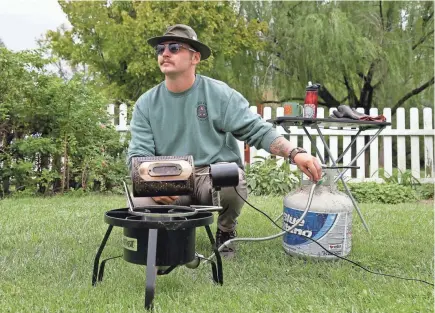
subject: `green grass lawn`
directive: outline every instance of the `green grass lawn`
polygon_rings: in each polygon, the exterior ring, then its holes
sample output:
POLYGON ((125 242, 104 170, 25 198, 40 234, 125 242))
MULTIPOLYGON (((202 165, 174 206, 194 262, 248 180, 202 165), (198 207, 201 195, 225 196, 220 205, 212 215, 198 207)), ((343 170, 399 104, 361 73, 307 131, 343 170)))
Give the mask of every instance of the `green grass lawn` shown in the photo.
MULTIPOLYGON (((19 199, 7 199, 0 202, 0 312, 144 312, 145 267, 129 263, 120 258, 107 262, 104 280, 95 287, 91 286, 93 259, 108 226, 103 221, 104 211, 125 206, 125 197, 93 195, 78 198, 66 197, 19 199)), ((285 255, 279 238, 271 241, 239 244, 236 259, 224 261, 224 286, 213 285, 209 265, 192 270, 182 266, 167 275, 157 277, 155 307, 155 312, 287 312, 295 313, 316 312, 371 312, 433 312, 433 287, 413 281, 407 281, 371 274, 344 261, 306 261, 285 255)), ((375 271, 433 282, 434 267, 433 203, 409 203, 398 205, 361 204, 361 209, 373 234, 368 235, 354 210, 352 249, 349 259, 357 261, 375 271)), ((264 236, 278 233, 269 221, 246 205, 239 221, 239 237, 264 236)), ((250 197, 250 202, 276 217, 282 212, 282 199, 277 197, 250 197)), ((103 258, 122 254, 121 241, 122 229, 115 227, 104 251, 103 258)), ((197 231, 197 251, 207 256, 212 252, 204 229, 197 231)))

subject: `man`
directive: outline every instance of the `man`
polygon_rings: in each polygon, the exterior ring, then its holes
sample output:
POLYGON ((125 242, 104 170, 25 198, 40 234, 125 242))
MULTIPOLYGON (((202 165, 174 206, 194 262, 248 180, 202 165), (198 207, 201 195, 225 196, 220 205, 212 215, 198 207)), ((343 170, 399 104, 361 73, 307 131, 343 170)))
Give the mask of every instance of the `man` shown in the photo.
MULTIPOLYGON (((206 173, 208 165, 220 162, 236 162, 239 166, 239 183, 237 190, 240 195, 247 198, 247 187, 237 140, 244 141, 258 149, 262 148, 273 154, 288 158, 302 170, 313 181, 319 180, 321 175, 321 167, 318 160, 302 149, 296 147, 275 131, 270 123, 263 121, 261 117, 251 112, 247 100, 239 93, 224 83, 201 75, 196 74, 196 66, 211 55, 211 49, 199 41, 194 30, 189 26, 178 24, 169 27, 164 35, 148 39, 148 43, 155 48, 160 69, 165 76, 165 80, 142 95, 137 101, 130 124, 132 136, 128 152, 128 162, 131 167, 131 158, 135 156, 176 156, 193 155, 196 173, 206 173)), ((221 205, 223 209, 218 216, 216 239, 218 247, 226 241, 236 237, 236 223, 244 202, 232 188, 221 188, 221 205)), ((206 175, 198 175, 195 179, 194 196, 139 198, 133 199, 134 205, 139 206, 162 204, 187 205, 211 205, 216 204, 211 188, 210 178, 206 175)), ((234 246, 221 251, 227 256, 234 256, 234 246)))

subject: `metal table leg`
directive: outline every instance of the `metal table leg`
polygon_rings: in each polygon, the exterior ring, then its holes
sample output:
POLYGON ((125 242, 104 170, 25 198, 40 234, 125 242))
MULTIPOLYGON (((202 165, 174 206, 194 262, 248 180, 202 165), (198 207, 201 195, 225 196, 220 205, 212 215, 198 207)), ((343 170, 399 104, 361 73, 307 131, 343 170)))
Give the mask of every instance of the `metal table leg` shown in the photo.
POLYGON ((354 144, 356 141, 362 130, 360 128, 355 135, 353 135, 354 138, 352 140, 349 144, 345 149, 341 155, 337 158, 336 163, 339 163, 344 156, 348 151, 354 144))
MULTIPOLYGON (((362 148, 360 152, 357 153, 357 154, 351 161, 348 165, 353 165, 356 161, 361 155, 361 154, 365 152, 372 142, 377 138, 380 133, 385 127, 386 126, 382 127, 372 136, 367 144, 362 148)), ((347 168, 343 170, 335 180, 335 182, 337 182, 339 178, 340 180, 344 174, 348 169, 347 168)), ((344 152, 340 157, 337 162, 341 159, 344 154, 344 152)), ((356 141, 356 136, 355 139, 356 141)), ((359 132, 358 133, 359 135, 359 132)))
MULTIPOLYGON (((335 182, 340 178, 342 182, 346 191, 352 202, 365 228, 369 233, 370 235, 370 231, 369 228, 364 219, 359 207, 358 207, 357 203, 349 189, 343 177, 343 173, 348 169, 346 169, 341 172, 337 169, 337 171, 339 175, 335 182)), ((327 145, 326 141, 319 128, 318 125, 313 125, 317 131, 325 147, 326 152, 328 155, 330 159, 333 166, 337 166, 336 161, 332 155, 328 145, 327 145)), ((362 154, 362 151, 358 156, 362 154)), ((353 164, 351 162, 349 165, 353 164)), ((365 150, 364 148, 363 151, 365 150)))
POLYGON ((322 155, 317 147, 316 143, 306 128, 306 126, 303 126, 303 129, 313 146, 315 147, 317 155, 323 164, 325 164, 325 161, 322 155))

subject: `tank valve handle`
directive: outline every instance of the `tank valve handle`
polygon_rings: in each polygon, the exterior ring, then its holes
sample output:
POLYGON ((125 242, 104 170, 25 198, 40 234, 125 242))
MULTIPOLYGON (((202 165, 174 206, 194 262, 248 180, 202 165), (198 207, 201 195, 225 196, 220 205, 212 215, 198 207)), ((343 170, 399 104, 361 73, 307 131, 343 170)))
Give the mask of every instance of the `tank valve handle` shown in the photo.
POLYGON ((321 164, 322 169, 325 169, 324 173, 321 178, 315 185, 318 186, 324 184, 325 182, 329 182, 330 185, 333 181, 332 179, 333 173, 332 175, 332 170, 339 169, 358 169, 361 167, 357 166, 329 166, 325 164, 321 164))

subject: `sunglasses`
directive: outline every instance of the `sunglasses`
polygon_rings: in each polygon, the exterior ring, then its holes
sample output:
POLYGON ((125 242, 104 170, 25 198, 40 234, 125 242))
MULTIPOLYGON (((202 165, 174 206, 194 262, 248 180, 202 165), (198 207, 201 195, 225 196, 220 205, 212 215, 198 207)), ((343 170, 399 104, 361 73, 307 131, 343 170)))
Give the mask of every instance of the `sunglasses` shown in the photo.
POLYGON ((167 44, 159 44, 155 46, 155 50, 157 55, 162 55, 167 46, 170 53, 175 54, 179 52, 181 48, 194 52, 198 52, 195 50, 190 48, 183 45, 179 43, 171 43, 167 44))

